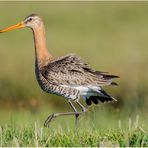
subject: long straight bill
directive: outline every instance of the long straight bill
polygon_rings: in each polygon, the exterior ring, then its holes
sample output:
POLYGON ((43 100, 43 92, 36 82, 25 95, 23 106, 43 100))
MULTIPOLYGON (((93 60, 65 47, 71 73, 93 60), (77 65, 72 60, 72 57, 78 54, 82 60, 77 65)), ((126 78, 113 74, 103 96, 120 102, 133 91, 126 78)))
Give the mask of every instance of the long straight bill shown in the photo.
POLYGON ((21 22, 17 24, 4 29, 0 30, 0 34, 1 33, 9 31, 16 29, 23 28, 25 27, 24 22, 21 22))

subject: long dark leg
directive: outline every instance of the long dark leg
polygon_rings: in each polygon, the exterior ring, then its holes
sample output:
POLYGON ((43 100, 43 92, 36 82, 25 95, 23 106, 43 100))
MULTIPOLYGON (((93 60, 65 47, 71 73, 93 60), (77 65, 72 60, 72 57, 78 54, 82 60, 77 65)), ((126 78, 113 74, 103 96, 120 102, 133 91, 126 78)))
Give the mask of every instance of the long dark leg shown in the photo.
MULTIPOLYGON (((82 109, 82 113, 86 112, 88 110, 78 101, 76 101, 76 102, 81 109, 82 109)), ((76 130, 78 126, 78 120, 79 114, 74 115, 76 116, 76 130)))
POLYGON ((76 117, 76 128, 77 126, 78 118, 79 114, 84 113, 82 112, 78 112, 74 106, 70 101, 68 101, 71 107, 73 108, 74 112, 62 113, 54 113, 49 116, 48 117, 45 122, 44 125, 46 127, 48 127, 48 125, 52 120, 53 119, 60 116, 69 115, 75 115, 76 117))
POLYGON ((65 113, 54 113, 49 116, 48 117, 45 122, 44 125, 46 127, 48 127, 48 125, 52 120, 53 119, 60 116, 70 115, 74 115, 84 113, 82 112, 69 112, 65 113))
POLYGON ((74 105, 69 101, 68 101, 70 105, 74 111, 75 112, 77 113, 75 115, 76 119, 76 123, 75 121, 76 126, 76 130, 78 126, 78 120, 79 114, 74 105))

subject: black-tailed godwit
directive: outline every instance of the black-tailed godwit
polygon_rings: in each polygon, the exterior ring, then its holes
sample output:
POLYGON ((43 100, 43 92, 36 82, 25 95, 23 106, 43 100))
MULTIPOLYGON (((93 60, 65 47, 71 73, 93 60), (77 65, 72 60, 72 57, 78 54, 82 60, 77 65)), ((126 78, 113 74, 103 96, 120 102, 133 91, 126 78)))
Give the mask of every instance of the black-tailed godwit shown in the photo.
POLYGON ((49 116, 43 125, 48 126, 52 119, 59 116, 68 115, 75 115, 76 119, 76 126, 78 119, 79 115, 87 111, 86 107, 83 106, 79 101, 81 96, 83 98, 87 105, 91 105, 92 103, 97 104, 101 102, 117 101, 102 89, 103 86, 108 85, 117 85, 117 83, 111 81, 114 78, 118 78, 118 76, 110 75, 105 72, 98 71, 94 70, 85 62, 78 56, 74 54, 69 54, 65 56, 58 58, 54 58, 48 51, 46 45, 45 29, 43 21, 40 16, 36 15, 37 14, 32 14, 27 17, 21 22, 15 25, 2 30, 0 30, 0 33, 16 29, 21 28, 27 27, 32 29, 34 37, 35 53, 35 71, 37 80, 40 86, 45 92, 65 97, 72 108, 74 112, 60 113, 54 113, 49 116), (83 111, 79 112, 72 103, 76 103, 83 111))

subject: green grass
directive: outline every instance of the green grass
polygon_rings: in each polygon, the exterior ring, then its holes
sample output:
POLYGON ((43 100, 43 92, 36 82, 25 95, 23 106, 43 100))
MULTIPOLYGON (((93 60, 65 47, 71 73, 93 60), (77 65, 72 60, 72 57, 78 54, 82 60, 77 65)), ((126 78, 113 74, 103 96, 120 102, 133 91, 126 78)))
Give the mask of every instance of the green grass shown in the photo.
POLYGON ((117 129, 100 129, 96 130, 88 127, 89 128, 82 129, 78 128, 77 130, 73 130, 69 128, 64 129, 63 131, 62 127, 59 127, 59 125, 56 129, 52 129, 52 125, 49 129, 43 127, 35 122, 35 124, 28 125, 21 127, 19 127, 14 124, 7 125, 0 127, 0 146, 53 146, 62 146, 66 147, 75 146, 95 146, 93 147, 100 146, 122 146, 120 147, 127 146, 134 146, 138 147, 143 146, 148 146, 148 135, 145 130, 140 126, 128 127, 127 129, 123 129, 120 127, 117 129))
MULTIPOLYGON (((52 113, 54 109, 42 109, 39 111, 34 113, 21 110, 18 113, 18 110, 14 111, 11 110, 6 112, 7 111, 1 112, 0 129, 0 146, 43 146, 87 146, 144 146, 148 146, 148 129, 146 117, 140 115, 136 115, 129 117, 126 115, 119 112, 116 112, 111 109, 107 111, 105 107, 97 108, 91 109, 84 115, 80 116, 77 131, 75 128, 75 118, 70 116, 64 117, 60 117, 56 119, 50 123, 50 127, 48 128, 43 127, 43 124, 48 115, 52 113)), ((61 110, 58 111, 61 112, 61 110)))

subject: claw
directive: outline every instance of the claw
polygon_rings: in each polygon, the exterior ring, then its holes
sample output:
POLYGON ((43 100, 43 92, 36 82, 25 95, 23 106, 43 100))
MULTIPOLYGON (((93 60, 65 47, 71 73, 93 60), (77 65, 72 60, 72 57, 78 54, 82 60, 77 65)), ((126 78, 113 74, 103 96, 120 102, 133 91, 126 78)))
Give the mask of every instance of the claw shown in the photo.
POLYGON ((54 113, 49 116, 48 117, 44 123, 44 126, 48 128, 49 128, 49 124, 52 120, 54 117, 54 113))

